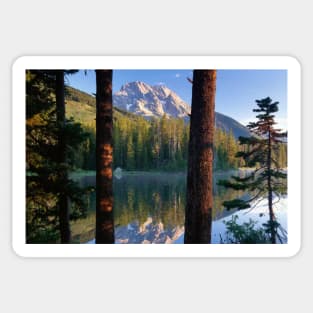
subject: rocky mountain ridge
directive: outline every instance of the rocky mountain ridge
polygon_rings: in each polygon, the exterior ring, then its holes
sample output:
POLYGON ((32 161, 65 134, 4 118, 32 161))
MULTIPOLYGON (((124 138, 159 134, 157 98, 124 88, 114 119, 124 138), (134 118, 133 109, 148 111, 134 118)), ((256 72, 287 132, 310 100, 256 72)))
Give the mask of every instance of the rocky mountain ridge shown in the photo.
MULTIPOLYGON (((190 105, 185 102, 173 91, 164 85, 160 85, 152 86, 143 82, 136 81, 134 82, 130 82, 122 86, 120 90, 113 95, 113 102, 114 106, 122 110, 151 119, 152 117, 159 118, 165 115, 170 118, 183 118, 188 122, 191 109, 190 105)), ((215 123, 217 127, 228 132, 232 131, 235 137, 244 136, 250 136, 250 133, 248 129, 237 121, 223 114, 216 112, 216 118, 215 123)))
POLYGON ((182 118, 186 118, 190 112, 190 106, 186 103, 174 92, 167 87, 163 85, 151 86, 143 82, 137 81, 128 83, 122 86, 120 90, 113 95, 113 102, 115 106, 121 109, 147 118, 156 117, 161 117, 165 114, 169 117, 182 118))

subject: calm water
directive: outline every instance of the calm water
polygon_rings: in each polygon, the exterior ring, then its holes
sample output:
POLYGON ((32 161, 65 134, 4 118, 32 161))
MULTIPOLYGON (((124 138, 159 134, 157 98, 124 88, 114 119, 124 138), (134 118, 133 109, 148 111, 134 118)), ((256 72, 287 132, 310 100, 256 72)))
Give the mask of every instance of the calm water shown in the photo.
MULTIPOLYGON (((114 187, 114 209, 115 233, 116 243, 183 243, 185 206, 186 178, 185 173, 166 173, 162 174, 150 173, 134 173, 123 175, 120 179, 114 178, 113 189, 114 187)), ((215 184, 214 189, 214 206, 212 232, 212 243, 220 243, 220 237, 224 238, 225 228, 223 221, 230 220, 233 214, 239 215, 238 222, 248 221, 249 219, 258 220, 260 225, 268 220, 267 204, 266 201, 260 201, 254 210, 246 210, 238 212, 234 211, 227 211, 223 209, 222 202, 237 197, 249 197, 249 195, 244 193, 223 188, 215 184)), ((73 242, 88 242, 94 240, 95 228, 95 192, 89 197, 88 210, 88 215, 86 219, 82 219, 72 224, 73 242)), ((286 220, 287 200, 283 199, 276 206, 275 212, 280 223, 286 229, 286 220)), ((80 179, 81 186, 86 186, 95 185, 95 176, 85 176, 80 179)), ((216 173, 214 177, 215 181, 222 179, 226 179, 235 172, 225 172, 223 173, 216 173)))

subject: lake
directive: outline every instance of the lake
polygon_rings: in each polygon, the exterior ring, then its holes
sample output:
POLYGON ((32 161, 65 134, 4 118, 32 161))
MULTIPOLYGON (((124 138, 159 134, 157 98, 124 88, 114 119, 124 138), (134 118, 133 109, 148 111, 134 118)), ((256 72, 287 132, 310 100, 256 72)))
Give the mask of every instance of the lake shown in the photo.
MULTIPOLYGON (((171 173, 129 172, 122 175, 119 179, 115 177, 113 181, 114 203, 115 242, 120 244, 127 243, 183 243, 185 209, 186 173, 171 173)), ((239 191, 235 191, 216 185, 217 181, 238 173, 234 171, 214 173, 214 200, 212 234, 212 243, 218 244, 225 236, 226 228, 224 222, 230 220, 234 215, 238 216, 238 223, 246 222, 250 219, 258 221, 257 227, 268 221, 268 211, 266 199, 256 199, 256 208, 239 211, 234 210, 230 211, 225 210, 222 205, 223 201, 232 199, 236 197, 248 198, 249 194, 239 191)), ((95 229, 95 216, 96 204, 95 191, 88 197, 88 207, 87 218, 76 221, 71 224, 73 243, 94 243, 95 229)), ((284 230, 287 230, 287 196, 275 204, 275 212, 278 221, 284 230)), ((95 186, 95 181, 94 173, 77 178, 82 186, 95 186)), ((287 242, 286 235, 282 242, 287 242)))

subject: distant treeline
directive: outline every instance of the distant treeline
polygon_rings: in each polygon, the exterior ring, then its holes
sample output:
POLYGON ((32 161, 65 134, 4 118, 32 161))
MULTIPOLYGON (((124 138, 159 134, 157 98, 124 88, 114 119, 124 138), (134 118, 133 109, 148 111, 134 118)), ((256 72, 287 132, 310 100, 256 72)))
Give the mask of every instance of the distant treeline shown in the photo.
MULTIPOLYGON (((26 243, 68 242, 60 237, 62 227, 60 222, 65 220, 72 222, 86 216, 87 203, 93 188, 83 188, 67 174, 78 169, 95 170, 96 156, 96 131, 95 126, 96 110, 94 97, 70 88, 66 90, 66 105, 64 105, 64 76, 74 74, 76 70, 26 70, 26 89, 26 243)), ((113 131, 114 147, 113 152, 114 168, 120 167, 126 170, 160 170, 186 171, 187 163, 189 135, 189 125, 180 119, 169 119, 164 116, 160 119, 145 120, 144 118, 113 108, 113 131)), ((224 170, 245 165, 245 159, 236 157, 237 152, 249 149, 247 145, 240 146, 231 132, 228 133, 220 129, 216 129, 214 137, 214 168, 224 170)), ((287 159, 287 144, 277 144, 273 149, 274 158, 278 167, 286 167, 287 159)), ((217 203, 216 208, 222 207, 222 203, 217 203)))
MULTIPOLYGON (((187 162, 189 135, 189 124, 182 119, 166 118, 165 114, 161 119, 154 118, 148 120, 136 115, 114 107, 113 114, 114 122, 113 131, 114 147, 113 156, 114 168, 120 167, 125 170, 168 170, 172 171, 183 170, 187 169, 187 162)), ((95 98, 85 93, 67 86, 66 98, 67 108, 67 117, 73 117, 75 121, 82 123, 83 128, 88 135, 86 140, 81 144, 78 150, 72 150, 72 154, 70 159, 74 160, 73 166, 78 169, 91 170, 95 170, 96 166, 95 149, 96 134, 95 123, 95 98)), ((244 165, 244 161, 236 158, 236 153, 245 147, 239 147, 238 142, 231 131, 227 132, 217 127, 214 136, 214 166, 215 170, 224 170, 236 168, 244 165)), ((276 152, 279 155, 280 165, 285 168, 287 159, 286 144, 276 152)))
MULTIPOLYGON (((160 170, 181 171, 187 168, 189 134, 189 124, 182 119, 167 118, 164 114, 163 118, 147 120, 142 117, 114 108, 113 113, 114 122, 113 131, 114 150, 113 155, 114 169, 119 167, 125 170, 160 170)), ((67 150, 69 164, 73 169, 96 170, 96 157, 95 153, 96 147, 95 106, 95 98, 87 94, 70 87, 66 87, 66 117, 81 125, 81 132, 80 143, 77 142, 77 128, 75 134, 68 134, 71 138, 68 143, 75 142, 75 146, 69 146, 67 150)), ((234 169, 245 165, 243 160, 236 157, 237 152, 245 148, 239 146, 238 142, 231 131, 227 132, 217 127, 214 136, 214 170, 221 170, 234 169)), ((55 105, 53 92, 46 82, 45 88, 41 89, 41 93, 45 92, 47 96, 41 109, 34 106, 34 101, 29 101, 33 105, 28 108, 34 110, 32 118, 26 121, 32 124, 34 119, 43 118, 42 116, 51 114, 54 110, 55 105)), ((281 145, 276 153, 281 167, 287 167, 287 145, 281 145)), ((51 137, 53 127, 46 126, 46 136, 51 137)), ((33 97, 37 94, 33 90, 27 97, 33 97)), ((38 132, 34 128, 33 132, 38 132)))
MULTIPOLYGON (((160 119, 154 119, 149 120, 116 110, 114 112, 114 126, 113 130, 114 146, 113 156, 114 168, 120 167, 125 170, 168 170, 172 171, 179 170, 185 170, 187 166, 187 162, 189 135, 189 124, 187 124, 181 119, 169 119, 164 116, 160 119)), ((219 128, 215 129, 214 150, 214 169, 221 170, 234 169, 245 165, 243 160, 236 158, 237 152, 245 148, 239 146, 238 142, 232 132, 227 132, 219 128)), ((96 132, 94 123, 82 126, 88 135, 87 138, 73 154, 75 168, 87 170, 95 170, 95 150, 96 132)), ((287 154, 286 145, 281 145, 278 151, 276 151, 279 160, 280 166, 286 167, 287 154)))

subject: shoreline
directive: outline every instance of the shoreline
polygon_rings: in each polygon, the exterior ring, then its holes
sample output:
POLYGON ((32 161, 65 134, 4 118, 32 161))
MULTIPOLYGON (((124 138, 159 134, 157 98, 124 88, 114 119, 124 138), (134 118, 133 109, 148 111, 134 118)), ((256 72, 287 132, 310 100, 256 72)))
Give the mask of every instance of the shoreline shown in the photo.
MULTIPOLYGON (((138 170, 130 171, 122 170, 122 176, 132 176, 143 175, 147 176, 156 175, 186 175, 187 177, 187 170, 183 171, 183 170, 172 171, 164 170, 149 171, 145 170, 140 171, 138 170)), ((96 176, 96 171, 92 170, 78 170, 69 173, 69 176, 74 179, 83 177, 88 176, 96 176)), ((215 170, 213 172, 214 175, 229 173, 241 171, 250 171, 254 169, 250 168, 237 168, 239 169, 215 170)), ((114 174, 114 169, 113 172, 114 174)))

